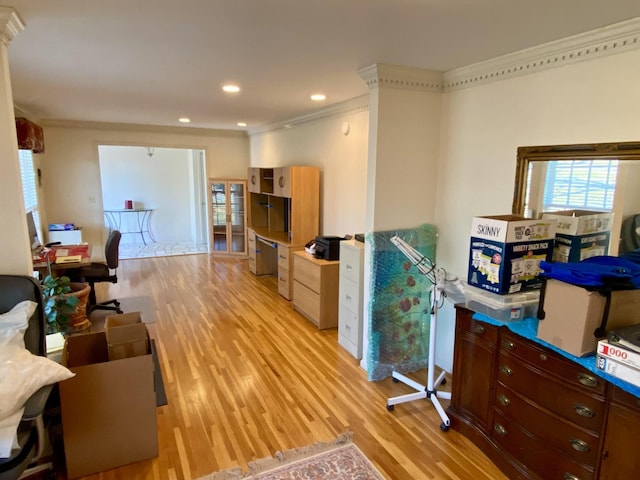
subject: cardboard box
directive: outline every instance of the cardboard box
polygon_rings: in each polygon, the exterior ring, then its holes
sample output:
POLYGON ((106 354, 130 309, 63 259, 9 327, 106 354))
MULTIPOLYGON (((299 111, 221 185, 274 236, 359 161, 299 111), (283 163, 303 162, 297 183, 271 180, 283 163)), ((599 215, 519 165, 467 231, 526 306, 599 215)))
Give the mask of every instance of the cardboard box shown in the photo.
POLYGON ((621 362, 616 361, 598 354, 596 364, 597 368, 613 376, 636 386, 640 386, 640 370, 632 367, 621 362))
POLYGON ((557 219, 556 237, 552 259, 558 262, 577 262, 595 256, 608 254, 611 227, 613 222, 613 214, 582 210, 570 210, 543 214, 542 219, 557 219))
POLYGON ((516 215, 474 217, 472 224, 468 276, 467 281, 469 285, 498 294, 507 294, 540 288, 542 281, 539 276, 542 272, 539 266, 541 261, 547 261, 551 259, 557 221, 555 219, 541 220, 530 219, 516 215))
POLYGON ((59 384, 63 436, 68 478, 73 479, 138 461, 156 457, 158 453, 156 398, 154 390, 153 363, 151 354, 118 360, 109 361, 105 331, 67 336, 62 361, 76 375, 59 384))
POLYGON ((133 357, 147 354, 149 350, 149 338, 147 328, 142 322, 140 312, 132 312, 116 315, 107 316, 105 320, 105 330, 110 360, 114 360, 133 357))
MULTIPOLYGON (((596 348, 598 339, 594 335, 595 330, 601 325, 605 310, 606 298, 600 293, 553 279, 548 279, 545 286, 543 303, 544 319, 539 321, 537 337, 575 356, 580 356, 593 352, 596 348)), ((638 323, 640 313, 640 289, 616 291, 612 292, 611 301, 607 318, 606 331, 638 323)))

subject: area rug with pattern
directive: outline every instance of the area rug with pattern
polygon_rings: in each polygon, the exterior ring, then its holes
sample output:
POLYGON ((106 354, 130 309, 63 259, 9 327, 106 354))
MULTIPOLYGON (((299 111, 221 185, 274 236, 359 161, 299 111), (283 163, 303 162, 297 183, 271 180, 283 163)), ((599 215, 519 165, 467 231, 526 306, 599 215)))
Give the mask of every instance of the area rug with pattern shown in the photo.
POLYGON ((197 480, 312 480, 384 480, 385 478, 358 448, 352 441, 352 435, 349 431, 342 434, 332 442, 326 443, 319 443, 291 450, 277 452, 273 457, 253 461, 248 463, 248 471, 244 471, 239 467, 207 475, 197 480))

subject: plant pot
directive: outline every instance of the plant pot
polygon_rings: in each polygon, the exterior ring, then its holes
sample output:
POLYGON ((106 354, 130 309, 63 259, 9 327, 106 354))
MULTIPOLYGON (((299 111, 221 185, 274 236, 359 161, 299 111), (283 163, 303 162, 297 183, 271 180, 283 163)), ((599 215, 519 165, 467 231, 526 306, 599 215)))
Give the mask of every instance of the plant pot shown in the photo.
POLYGON ((76 331, 88 328, 91 324, 86 314, 88 300, 91 289, 90 284, 80 283, 72 283, 70 285, 72 292, 65 294, 65 297, 70 296, 74 296, 78 298, 78 303, 73 313, 69 314, 69 328, 76 331))

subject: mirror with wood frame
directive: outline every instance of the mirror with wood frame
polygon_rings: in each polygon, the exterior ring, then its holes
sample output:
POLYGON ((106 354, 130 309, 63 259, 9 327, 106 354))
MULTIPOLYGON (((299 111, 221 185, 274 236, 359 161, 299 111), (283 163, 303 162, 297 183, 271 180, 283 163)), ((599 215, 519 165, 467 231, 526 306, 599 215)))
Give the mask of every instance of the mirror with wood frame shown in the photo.
POLYGON ((613 212, 613 221, 608 255, 615 255, 640 248, 640 142, 518 147, 517 164, 512 213, 539 219, 544 212, 575 210, 585 210, 597 212, 613 212))

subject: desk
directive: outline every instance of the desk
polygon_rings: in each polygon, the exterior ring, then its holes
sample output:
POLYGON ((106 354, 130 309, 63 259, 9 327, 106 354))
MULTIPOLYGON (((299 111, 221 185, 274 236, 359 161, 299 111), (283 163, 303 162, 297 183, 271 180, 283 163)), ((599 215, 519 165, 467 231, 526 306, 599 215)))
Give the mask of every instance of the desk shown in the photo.
POLYGON ((110 231, 117 230, 122 234, 139 234, 141 237, 144 244, 147 245, 147 241, 145 239, 145 232, 150 240, 155 243, 155 239, 150 228, 150 219, 154 209, 118 209, 116 210, 103 210, 108 223, 110 231), (126 231, 122 231, 121 227, 122 223, 122 218, 124 214, 135 214, 135 218, 137 226, 137 230, 126 231))
POLYGON ((46 248, 39 254, 33 256, 33 268, 39 272, 43 277, 50 273, 53 277, 63 273, 69 269, 75 269, 84 267, 91 264, 90 245, 86 244, 78 245, 58 245, 46 248), (65 256, 80 255, 82 259, 78 262, 55 264, 56 255, 61 251, 65 256))

